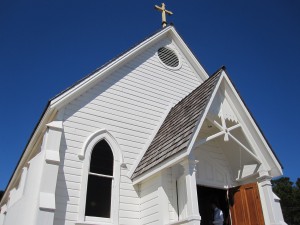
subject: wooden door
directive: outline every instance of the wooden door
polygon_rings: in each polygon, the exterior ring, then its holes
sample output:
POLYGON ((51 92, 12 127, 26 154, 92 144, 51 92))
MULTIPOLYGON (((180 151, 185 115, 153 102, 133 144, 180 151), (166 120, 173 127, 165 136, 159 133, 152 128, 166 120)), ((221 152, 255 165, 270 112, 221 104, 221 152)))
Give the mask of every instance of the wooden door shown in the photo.
POLYGON ((231 219, 232 221, 232 225, 265 225, 264 221, 261 203, 257 183, 252 183, 243 185, 229 190, 229 194, 231 219))

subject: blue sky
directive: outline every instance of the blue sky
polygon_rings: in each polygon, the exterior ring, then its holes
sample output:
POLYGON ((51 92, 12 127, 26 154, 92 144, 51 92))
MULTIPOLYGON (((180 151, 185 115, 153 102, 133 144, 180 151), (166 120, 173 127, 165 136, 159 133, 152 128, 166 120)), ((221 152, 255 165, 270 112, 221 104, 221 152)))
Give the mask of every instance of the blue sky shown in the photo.
MULTIPOLYGON (((154 10, 154 5, 162 3, 158 1, 113 1, 90 0, 86 1, 70 0, 61 1, 55 0, 0 0, 0 74, 1 78, 0 99, 0 114, 2 126, 0 130, 0 189, 5 189, 28 140, 46 105, 48 100, 112 58, 118 55, 160 28, 161 16, 159 12, 154 10)), ((269 141, 284 167, 284 175, 290 177, 294 182, 300 175, 299 157, 300 121, 299 116, 300 106, 299 101, 300 93, 299 89, 300 73, 298 69, 300 49, 300 0, 254 0, 250 1, 224 0, 197 1, 193 0, 180 1, 168 0, 165 5, 175 14, 167 19, 174 23, 175 27, 210 75, 222 65, 226 66, 232 80, 269 141)))

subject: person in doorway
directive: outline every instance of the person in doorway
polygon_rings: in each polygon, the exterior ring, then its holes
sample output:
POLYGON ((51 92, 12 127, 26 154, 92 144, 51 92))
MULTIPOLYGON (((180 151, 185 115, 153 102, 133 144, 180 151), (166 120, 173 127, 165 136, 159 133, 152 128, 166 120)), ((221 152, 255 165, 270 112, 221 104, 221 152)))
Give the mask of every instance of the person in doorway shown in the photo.
POLYGON ((215 225, 223 225, 224 219, 223 213, 221 209, 218 208, 216 203, 212 203, 213 214, 214 216, 212 224, 215 225))

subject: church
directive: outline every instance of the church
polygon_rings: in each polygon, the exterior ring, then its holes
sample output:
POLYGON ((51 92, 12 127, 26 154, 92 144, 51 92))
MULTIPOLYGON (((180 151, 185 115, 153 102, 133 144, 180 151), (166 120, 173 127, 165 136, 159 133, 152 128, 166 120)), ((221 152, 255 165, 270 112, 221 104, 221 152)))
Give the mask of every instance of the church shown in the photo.
MULTIPOLYGON (((280 199, 272 192, 271 179, 282 175, 282 167, 278 159, 230 78, 224 66, 211 75, 206 72, 173 26, 165 26, 158 31, 118 57, 112 60, 50 100, 35 129, 8 184, 0 204, 0 225, 158 225, 208 225, 212 223, 211 206, 214 202, 223 213, 222 224, 243 225, 285 225, 280 206, 280 199)), ((163 4, 163 16, 166 11, 163 4)))

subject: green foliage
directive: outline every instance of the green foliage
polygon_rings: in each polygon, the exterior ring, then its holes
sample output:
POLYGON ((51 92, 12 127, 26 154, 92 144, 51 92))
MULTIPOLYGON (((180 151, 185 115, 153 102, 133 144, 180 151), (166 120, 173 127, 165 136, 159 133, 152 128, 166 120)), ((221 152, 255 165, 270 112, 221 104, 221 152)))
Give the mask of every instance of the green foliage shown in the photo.
POLYGON ((280 178, 272 181, 273 189, 274 193, 281 199, 280 203, 281 203, 282 210, 284 218, 286 223, 290 225, 299 225, 300 223, 300 178, 298 178, 295 184, 287 177, 282 177, 280 178))

